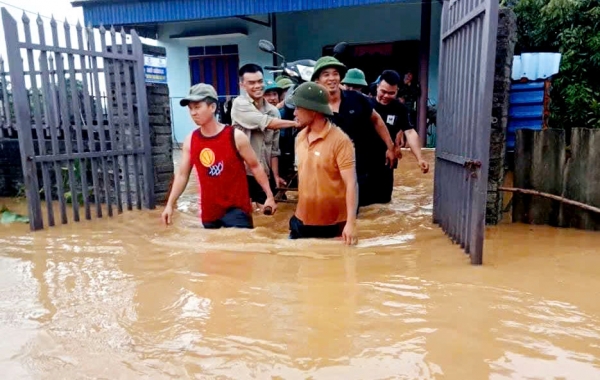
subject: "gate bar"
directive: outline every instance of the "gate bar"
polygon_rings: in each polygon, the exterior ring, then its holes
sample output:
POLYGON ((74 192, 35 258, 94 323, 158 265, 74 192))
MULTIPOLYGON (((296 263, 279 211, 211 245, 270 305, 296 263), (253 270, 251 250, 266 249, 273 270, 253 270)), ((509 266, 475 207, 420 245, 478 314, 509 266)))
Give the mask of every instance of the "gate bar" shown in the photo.
POLYGON ((470 22, 482 13, 484 13, 486 9, 486 1, 484 1, 476 8, 471 11, 449 30, 443 34, 442 39, 443 41, 453 34, 470 22))
POLYGON ((24 126, 29 126, 31 121, 31 115, 25 81, 23 66, 23 62, 20 53, 18 30, 17 23, 4 6, 1 10, 7 51, 12 53, 7 55, 7 57, 10 73, 16 121, 19 128, 19 144, 21 152, 21 159, 23 170, 26 196, 28 201, 29 224, 32 230, 38 230, 43 228, 43 222, 41 206, 38 189, 39 187, 35 163, 26 157, 35 155, 31 129, 24 126))
MULTIPOLYGON (((130 156, 126 156, 127 166, 131 160, 132 163, 134 180, 134 184, 136 200, 136 208, 141 211, 142 205, 142 196, 143 186, 140 182, 139 168, 140 154, 142 158, 144 151, 137 148, 135 132, 135 128, 134 105, 131 70, 135 70, 135 66, 129 61, 123 61, 124 69, 124 76, 127 107, 127 117, 130 128, 129 143, 126 149, 131 149, 138 153, 130 156)), ((122 52, 129 54, 129 48, 126 40, 124 28, 121 32, 122 38, 122 52)))
MULTIPOLYGON (((34 111, 34 119, 37 136, 38 154, 45 155, 47 151, 42 113, 43 104, 42 103, 42 96, 38 88, 37 78, 37 74, 30 75, 32 95, 33 95, 32 103, 34 111)), ((46 204, 46 210, 48 217, 47 223, 51 226, 55 225, 54 213, 52 201, 52 184, 48 165, 42 163, 41 167, 42 171, 42 185, 44 193, 44 197, 46 204)), ((31 42, 31 37, 30 20, 24 12, 22 18, 25 37, 26 42, 31 42)), ((32 49, 27 49, 26 53, 28 66, 30 74, 35 68, 35 61, 32 49)), ((35 23, 39 26, 43 22, 39 16, 35 23)), ((26 71, 23 75, 27 75, 26 71)), ((40 76, 42 74, 40 69, 40 76)), ((43 79, 42 86, 43 88, 43 79)))
MULTIPOLYGON (((59 125, 62 125, 65 143, 65 148, 66 154, 70 157, 65 162, 67 166, 68 179, 71 196, 71 203, 73 214, 73 218, 75 222, 80 222, 78 195, 75 174, 73 166, 74 161, 70 158, 73 152, 73 140, 71 132, 71 127, 66 84, 66 80, 63 54, 54 52, 57 73, 58 97, 60 104, 60 117, 62 121, 59 125)), ((54 46, 59 46, 58 29, 56 20, 52 18, 50 23, 51 27, 52 41, 54 46)), ((76 94, 72 94, 72 97, 76 97, 76 94)), ((76 79, 72 77, 72 82, 76 79)))
POLYGON ((149 121, 147 101, 145 80, 144 75, 144 59, 142 45, 140 38, 135 30, 131 30, 132 48, 133 56, 137 58, 136 63, 137 67, 134 67, 135 84, 138 114, 138 118, 140 131, 140 138, 144 152, 143 161, 144 193, 144 205, 146 209, 155 209, 154 184, 154 172, 152 162, 152 153, 150 135, 149 121))

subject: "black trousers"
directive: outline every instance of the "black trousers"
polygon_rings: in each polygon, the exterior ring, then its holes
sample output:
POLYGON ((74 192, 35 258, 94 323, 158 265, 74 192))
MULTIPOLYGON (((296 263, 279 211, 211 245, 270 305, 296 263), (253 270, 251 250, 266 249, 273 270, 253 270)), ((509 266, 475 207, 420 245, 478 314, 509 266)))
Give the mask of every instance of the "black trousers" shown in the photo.
POLYGON ((230 208, 223 217, 215 221, 204 223, 203 224, 206 229, 233 228, 240 228, 253 229, 253 221, 252 216, 247 214, 239 208, 230 208))
POLYGON ((341 236, 346 222, 337 223, 339 224, 321 226, 311 225, 306 225, 294 215, 291 218, 289 222, 290 233, 289 238, 291 239, 314 238, 333 238, 341 236))
POLYGON ((358 175, 359 195, 359 207, 363 207, 375 204, 385 204, 391 202, 392 196, 394 177, 394 169, 384 164, 380 165, 373 165, 367 173, 362 173, 358 175))

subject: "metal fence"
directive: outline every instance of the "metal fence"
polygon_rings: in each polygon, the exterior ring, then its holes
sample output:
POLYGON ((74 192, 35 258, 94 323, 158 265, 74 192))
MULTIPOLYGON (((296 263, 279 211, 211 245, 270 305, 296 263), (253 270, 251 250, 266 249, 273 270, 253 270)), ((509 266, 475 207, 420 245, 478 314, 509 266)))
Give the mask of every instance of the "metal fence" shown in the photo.
POLYGON ((440 64, 439 69, 439 88, 434 196, 434 222, 440 225, 447 235, 471 255, 471 264, 482 264, 488 179, 492 105, 498 14, 498 0, 451 0, 444 2, 442 15, 440 64))
POLYGON ((0 139, 18 138, 21 156, 31 230, 43 229, 45 219, 50 226, 56 225, 54 204, 58 202, 59 219, 62 224, 68 223, 68 207, 75 222, 80 221, 80 207, 86 220, 92 219, 92 207, 97 217, 102 217, 105 209, 109 216, 123 211, 124 205, 129 209, 154 208, 152 161, 144 74, 142 44, 135 31, 131 31, 131 43, 127 43, 127 36, 124 31, 84 28, 79 24, 73 30, 66 22, 61 34, 54 18, 50 23, 51 42, 46 43, 45 24, 39 16, 36 21, 37 35, 32 36, 31 22, 25 13, 22 19, 23 39, 19 39, 19 23, 2 7, 2 17, 8 54, 7 62, 0 62, 1 76, 2 124, 0 128, 0 139), (40 194, 43 195, 46 211, 44 219, 40 194), (5 72, 4 63, 8 63, 9 79, 5 72), (107 95, 101 96, 103 88, 107 95))

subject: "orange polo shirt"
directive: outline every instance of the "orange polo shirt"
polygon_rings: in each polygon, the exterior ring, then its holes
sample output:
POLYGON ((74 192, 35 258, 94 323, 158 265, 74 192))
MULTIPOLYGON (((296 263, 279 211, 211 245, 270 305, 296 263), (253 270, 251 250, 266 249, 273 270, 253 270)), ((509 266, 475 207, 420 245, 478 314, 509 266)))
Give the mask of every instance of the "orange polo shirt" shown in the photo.
POLYGON ((346 187, 340 172, 344 170, 355 170, 355 153, 353 144, 349 137, 338 127, 329 122, 328 125, 318 137, 309 143, 308 138, 308 128, 303 129, 297 136, 295 146, 298 171, 298 202, 295 216, 306 225, 333 225, 347 220, 346 194, 346 187))

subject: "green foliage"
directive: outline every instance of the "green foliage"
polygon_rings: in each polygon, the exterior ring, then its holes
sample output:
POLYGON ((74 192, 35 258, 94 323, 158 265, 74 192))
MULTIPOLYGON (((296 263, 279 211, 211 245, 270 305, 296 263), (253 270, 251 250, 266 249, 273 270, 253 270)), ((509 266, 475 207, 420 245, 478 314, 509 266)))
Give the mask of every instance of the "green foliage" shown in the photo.
MULTIPOLYGON (((84 196, 81 184, 83 180, 82 177, 82 171, 85 170, 89 171, 91 165, 89 160, 86 160, 85 167, 82 167, 80 160, 73 160, 73 171, 77 197, 77 201, 79 205, 84 205, 84 196)), ((60 180, 62 184, 64 198, 66 203, 71 204, 73 201, 72 190, 70 190, 70 184, 68 166, 61 167, 61 175, 60 180)), ((88 188, 87 198, 93 195, 93 189, 88 188)), ((44 190, 42 187, 39 191, 40 195, 44 195, 44 190)), ((56 191, 58 191, 58 186, 56 186, 56 191)))
MULTIPOLYGON (((81 161, 75 159, 73 166, 74 178, 77 188, 77 201, 80 205, 84 205, 84 197, 81 185, 82 181, 82 170, 86 169, 81 167, 81 161)), ((70 184, 68 171, 68 167, 62 167, 62 173, 63 189, 70 189, 70 184)), ((67 190, 64 194, 65 200, 69 204, 73 202, 72 192, 67 190)), ((91 189, 89 189, 88 197, 93 193, 91 189)))
POLYGON ((2 208, 0 208, 0 224, 21 223, 29 223, 29 218, 26 216, 15 213, 9 210, 6 206, 2 206, 2 208))
MULTIPOLYGON (((10 120, 14 120, 14 106, 12 100, 12 96, 10 82, 7 81, 6 86, 6 99, 5 97, 4 84, 0 79, 0 108, 1 106, 0 115, 1 119, 6 121, 10 120), (6 110, 5 105, 7 102, 9 105, 9 114, 6 114, 6 110)), ((8 79, 8 74, 6 74, 5 78, 8 79)))
POLYGON ((600 2, 596 0, 520 0, 513 9, 518 17, 518 36, 517 53, 528 52, 560 52, 562 55, 560 71, 552 80, 550 127, 556 128, 570 128, 577 127, 600 128, 600 2))

